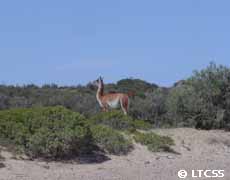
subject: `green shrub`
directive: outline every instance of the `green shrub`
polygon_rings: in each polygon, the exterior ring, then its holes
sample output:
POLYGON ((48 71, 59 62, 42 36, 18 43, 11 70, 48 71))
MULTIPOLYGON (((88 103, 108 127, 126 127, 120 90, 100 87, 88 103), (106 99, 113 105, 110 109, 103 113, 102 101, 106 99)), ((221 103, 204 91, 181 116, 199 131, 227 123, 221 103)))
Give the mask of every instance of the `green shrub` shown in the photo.
POLYGON ((90 151, 90 148, 93 144, 93 140, 91 136, 90 131, 88 127, 85 122, 85 118, 78 113, 73 112, 64 108, 60 106, 55 107, 38 108, 22 109, 16 109, 4 111, 0 111, 0 137, 7 139, 23 149, 25 153, 32 157, 60 158, 76 155, 86 152, 86 150, 90 151))
POLYGON ((100 124, 105 125, 118 130, 125 130, 132 129, 132 128, 145 130, 153 128, 151 127, 153 126, 149 123, 145 121, 141 120, 134 120, 129 116, 124 115, 121 111, 112 111, 108 112, 103 112, 96 115, 89 119, 90 123, 96 124, 100 124))
POLYGON ((168 112, 167 113, 169 121, 171 127, 195 127, 196 125, 196 120, 203 106, 201 98, 198 97, 193 87, 188 84, 184 84, 173 88, 170 92, 166 104, 168 112))
POLYGON ((94 140, 99 147, 103 150, 111 154, 119 155, 126 154, 132 149, 132 142, 128 139, 123 136, 120 132, 113 129, 112 128, 101 125, 96 125, 91 128, 94 140))
POLYGON ((124 130, 129 128, 131 127, 132 119, 128 116, 124 116, 121 112, 117 111, 112 111, 108 112, 105 112, 99 113, 92 117, 90 120, 93 124, 102 124, 110 127, 116 129, 120 130, 124 130))
POLYGON ((161 136, 156 134, 152 132, 150 133, 146 133, 136 132, 135 131, 134 136, 135 141, 143 145, 146 145, 150 151, 154 152, 165 151, 171 151, 170 148, 171 145, 174 145, 174 142, 170 137, 166 136, 161 136))
POLYGON ((213 61, 208 67, 200 71, 196 71, 192 77, 188 79, 188 83, 194 88, 194 90, 198 97, 202 102, 199 114, 199 118, 196 118, 197 128, 208 129, 213 129, 226 128, 230 119, 227 112, 230 107, 230 100, 229 102, 230 96, 230 68, 220 65, 216 65, 213 61))
POLYGON ((133 128, 143 130, 148 130, 154 127, 153 126, 153 125, 143 120, 133 120, 132 123, 133 128))
POLYGON ((166 103, 168 91, 163 88, 159 88, 155 90, 150 92, 146 92, 145 95, 146 96, 145 98, 135 97, 136 98, 132 99, 130 109, 130 115, 138 119, 141 119, 146 120, 152 124, 156 127, 162 126, 162 125, 164 122, 164 115, 165 115, 167 111, 166 107, 166 103))

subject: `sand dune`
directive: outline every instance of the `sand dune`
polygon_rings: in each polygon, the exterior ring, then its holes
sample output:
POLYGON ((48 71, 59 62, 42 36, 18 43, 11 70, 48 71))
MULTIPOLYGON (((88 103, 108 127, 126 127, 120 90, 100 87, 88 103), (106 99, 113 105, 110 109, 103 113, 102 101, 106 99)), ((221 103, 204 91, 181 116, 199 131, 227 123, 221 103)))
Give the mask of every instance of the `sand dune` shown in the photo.
MULTIPOLYGON (((35 161, 15 159, 12 154, 4 150, 0 153, 6 160, 1 160, 5 167, 0 165, 0 180, 82 180, 178 180, 177 172, 181 169, 187 170, 189 174, 187 179, 193 179, 190 172, 193 170, 198 170, 202 169, 207 170, 224 170, 225 177, 217 179, 230 180, 230 133, 218 130, 207 131, 203 131, 187 128, 179 128, 177 129, 165 129, 153 130, 156 132, 163 135, 169 135, 175 140, 176 144, 173 148, 180 154, 160 153, 151 153, 144 147, 138 144, 136 144, 135 150, 126 156, 108 156, 110 158, 101 163, 88 163, 78 164, 80 163, 75 161, 69 162, 47 162, 35 160, 35 161)), ((204 178, 197 178, 203 180, 204 178)))

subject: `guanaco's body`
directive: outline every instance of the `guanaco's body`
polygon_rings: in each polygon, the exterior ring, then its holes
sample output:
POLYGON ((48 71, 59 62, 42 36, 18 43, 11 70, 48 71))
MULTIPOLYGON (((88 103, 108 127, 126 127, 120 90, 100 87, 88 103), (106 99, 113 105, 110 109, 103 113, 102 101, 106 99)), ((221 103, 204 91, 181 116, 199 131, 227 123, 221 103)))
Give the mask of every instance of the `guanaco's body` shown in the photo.
POLYGON ((95 81, 94 82, 94 83, 98 88, 96 95, 97 100, 99 104, 103 111, 107 111, 110 109, 118 108, 121 107, 121 108, 126 116, 127 115, 129 106, 129 96, 132 94, 118 93, 114 93, 116 92, 104 94, 104 84, 102 79, 101 77, 95 81))

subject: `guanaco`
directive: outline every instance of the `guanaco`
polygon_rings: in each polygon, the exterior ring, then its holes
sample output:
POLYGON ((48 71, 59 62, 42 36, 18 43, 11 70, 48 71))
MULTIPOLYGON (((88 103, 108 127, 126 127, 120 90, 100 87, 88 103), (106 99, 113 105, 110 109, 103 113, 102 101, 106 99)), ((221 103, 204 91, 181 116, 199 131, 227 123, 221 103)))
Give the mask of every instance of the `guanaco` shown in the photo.
POLYGON ((104 93, 104 83, 102 77, 100 77, 92 83, 98 87, 96 95, 97 100, 99 104, 102 109, 102 111, 108 111, 109 109, 113 109, 121 107, 122 110, 125 115, 127 115, 129 107, 129 97, 134 95, 132 94, 134 93, 122 93, 112 92, 105 94, 104 93))

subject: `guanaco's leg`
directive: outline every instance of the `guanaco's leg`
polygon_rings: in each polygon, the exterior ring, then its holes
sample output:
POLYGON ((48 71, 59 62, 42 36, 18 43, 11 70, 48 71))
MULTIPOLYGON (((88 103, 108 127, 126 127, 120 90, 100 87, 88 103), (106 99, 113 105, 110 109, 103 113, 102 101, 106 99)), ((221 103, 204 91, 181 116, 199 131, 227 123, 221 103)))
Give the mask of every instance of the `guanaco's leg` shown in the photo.
POLYGON ((127 115, 128 111, 129 101, 128 97, 124 96, 126 97, 121 98, 120 101, 121 107, 125 115, 127 115))

